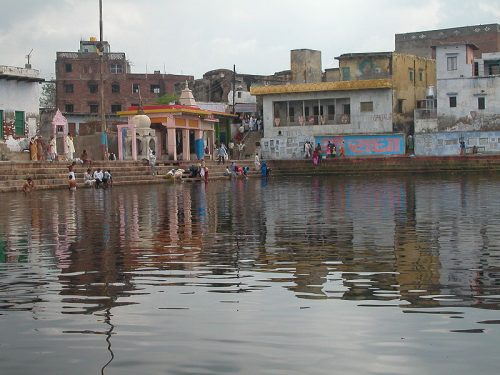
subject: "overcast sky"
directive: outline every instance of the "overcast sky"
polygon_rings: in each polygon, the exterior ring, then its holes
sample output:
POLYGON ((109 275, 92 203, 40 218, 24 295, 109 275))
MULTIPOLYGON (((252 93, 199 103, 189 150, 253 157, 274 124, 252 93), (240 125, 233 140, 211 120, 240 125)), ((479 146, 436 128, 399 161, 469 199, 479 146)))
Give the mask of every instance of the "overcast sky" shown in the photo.
MULTIPOLYGON (((234 63, 238 72, 250 74, 272 74, 277 71, 290 69, 290 49, 309 48, 322 51, 323 69, 337 66, 335 57, 344 53, 386 51, 394 51, 394 34, 418 31, 500 22, 500 0, 349 0, 246 0, 191 0, 187 1, 161 0, 103 0, 104 40, 109 41, 112 52, 125 52, 135 74, 158 70, 168 73, 193 75, 198 79, 207 71, 220 68, 232 69, 234 63)), ((54 77, 54 65, 57 51, 78 51, 80 40, 99 35, 99 0, 1 0, 0 45, 0 65, 24 66, 27 54, 33 49, 30 60, 34 69, 40 70, 41 76, 48 79, 54 77)))

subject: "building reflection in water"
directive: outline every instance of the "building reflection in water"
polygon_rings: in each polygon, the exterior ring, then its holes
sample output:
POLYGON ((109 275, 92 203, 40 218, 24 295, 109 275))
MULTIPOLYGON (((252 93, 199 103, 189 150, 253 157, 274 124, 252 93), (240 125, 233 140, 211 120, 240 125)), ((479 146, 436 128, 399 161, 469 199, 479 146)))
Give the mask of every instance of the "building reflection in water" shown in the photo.
MULTIPOLYGON (((65 313, 88 313, 106 310, 111 318, 113 306, 136 303, 131 296, 142 291, 144 277, 177 285, 194 285, 216 291, 250 291, 256 288, 255 277, 240 277, 269 273, 268 284, 281 283, 299 298, 360 300, 370 304, 398 302, 403 308, 466 305, 498 309, 498 258, 496 254, 500 240, 495 182, 477 176, 432 178, 423 176, 393 177, 335 177, 318 177, 296 180, 236 180, 203 184, 177 184, 101 190, 79 190, 74 194, 66 192, 37 192, 0 203, 3 211, 17 214, 1 216, 0 243, 0 258, 3 262, 39 264, 56 269, 65 313), (224 285, 206 276, 211 274, 232 276, 224 285), (179 271, 174 280, 165 272, 155 275, 154 271, 179 271), (196 284, 191 280, 194 273, 200 280, 196 284)), ((44 288, 42 282, 35 288, 44 288)))

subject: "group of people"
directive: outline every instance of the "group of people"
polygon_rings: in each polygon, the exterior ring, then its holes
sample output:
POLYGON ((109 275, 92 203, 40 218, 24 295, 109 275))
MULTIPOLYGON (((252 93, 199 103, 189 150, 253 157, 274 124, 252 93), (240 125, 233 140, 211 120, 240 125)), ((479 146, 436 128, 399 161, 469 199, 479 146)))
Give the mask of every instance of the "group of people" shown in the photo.
POLYGON ((105 188, 112 187, 113 184, 112 175, 110 170, 104 170, 100 168, 96 169, 93 173, 90 167, 84 173, 84 183, 86 187, 105 188))
POLYGON ((54 136, 52 136, 47 144, 42 136, 38 135, 31 138, 29 144, 30 159, 33 161, 53 161, 57 159, 57 153, 56 140, 54 136))
POLYGON ((233 161, 230 165, 230 166, 225 169, 224 175, 232 177, 239 177, 239 176, 243 177, 248 178, 248 173, 251 169, 247 166, 244 167, 236 165, 237 164, 233 161))
MULTIPOLYGON (((317 165, 320 163, 322 156, 322 148, 319 142, 314 149, 310 141, 306 141, 304 145, 304 158, 312 158, 313 165, 317 165)), ((337 151, 337 147, 333 141, 329 140, 326 149, 326 158, 334 158, 338 156, 343 158, 344 154, 344 146, 340 146, 338 153, 337 151)))
POLYGON ((208 182, 208 180, 209 172, 204 160, 200 161, 202 162, 195 165, 191 165, 189 168, 189 177, 194 178, 198 177, 200 178, 206 182, 208 182))
MULTIPOLYGON (((31 161, 54 161, 58 159, 57 144, 55 136, 51 136, 49 141, 50 142, 46 143, 42 135, 38 135, 31 138, 29 142, 29 146, 30 158, 31 161)), ((72 161, 74 160, 75 147, 74 146, 73 138, 69 132, 64 140, 66 147, 67 152, 66 156, 67 160, 72 161)))

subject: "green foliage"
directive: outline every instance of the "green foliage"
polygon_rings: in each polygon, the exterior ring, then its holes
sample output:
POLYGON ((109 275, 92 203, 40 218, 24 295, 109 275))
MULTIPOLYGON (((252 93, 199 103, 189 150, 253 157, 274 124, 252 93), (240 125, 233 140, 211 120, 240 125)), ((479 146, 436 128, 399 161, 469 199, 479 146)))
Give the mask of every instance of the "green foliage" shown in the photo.
POLYGON ((44 82, 41 88, 40 100, 40 104, 39 102, 41 108, 45 108, 54 109, 56 106, 56 86, 55 81, 48 81, 44 82))
POLYGON ((156 99, 156 104, 165 105, 167 105, 173 103, 177 103, 178 99, 178 96, 174 93, 167 93, 156 99))

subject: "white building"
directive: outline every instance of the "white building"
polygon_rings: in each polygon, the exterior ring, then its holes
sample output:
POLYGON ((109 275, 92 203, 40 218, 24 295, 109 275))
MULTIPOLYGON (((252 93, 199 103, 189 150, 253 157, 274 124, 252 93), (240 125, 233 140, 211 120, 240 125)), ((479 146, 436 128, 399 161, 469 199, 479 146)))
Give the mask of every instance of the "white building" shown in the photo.
POLYGON ((415 128, 417 135, 415 141, 415 151, 417 155, 457 155, 461 153, 459 145, 461 140, 465 142, 466 152, 472 152, 473 148, 479 152, 500 152, 500 52, 492 53, 483 53, 481 59, 474 59, 473 51, 478 49, 473 44, 459 43, 450 44, 435 46, 437 79, 437 109, 420 109, 415 111, 415 128))
POLYGON ((303 158, 303 144, 308 141, 314 144, 321 143, 323 152, 328 141, 333 141, 336 145, 345 144, 345 156, 404 154, 404 136, 393 134, 392 114, 393 102, 392 79, 375 79, 370 80, 305 83, 274 86, 252 87, 251 93, 263 96, 264 137, 261 142, 263 158, 303 158))
POLYGON ((28 135, 34 135, 37 130, 37 124, 39 117, 40 82, 45 81, 39 77, 39 71, 29 68, 23 68, 0 65, 0 141, 3 141, 6 137, 11 136, 15 138, 22 138, 28 135))
POLYGON ((498 116, 500 112, 500 52, 494 53, 484 53, 481 59, 474 60, 473 51, 478 48, 470 44, 460 44, 456 45, 445 45, 435 47, 437 68, 437 112, 438 122, 446 126, 448 130, 492 130, 492 127, 500 127, 500 120, 498 116))

